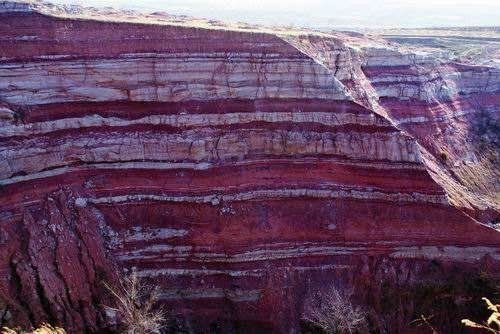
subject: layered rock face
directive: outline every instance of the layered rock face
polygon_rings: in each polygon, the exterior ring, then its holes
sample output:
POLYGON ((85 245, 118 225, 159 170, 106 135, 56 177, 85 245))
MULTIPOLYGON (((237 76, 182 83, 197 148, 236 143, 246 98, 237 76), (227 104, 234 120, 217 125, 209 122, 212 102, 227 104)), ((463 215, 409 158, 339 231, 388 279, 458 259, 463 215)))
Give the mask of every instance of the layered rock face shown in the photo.
POLYGON ((113 282, 122 270, 136 267, 140 276, 161 288, 161 301, 182 318, 188 331, 297 332, 305 297, 331 282, 354 292, 354 300, 374 302, 375 318, 388 330, 409 332, 407 318, 414 314, 400 305, 407 315, 381 316, 380 293, 384 281, 395 285, 414 284, 452 272, 457 275, 482 270, 498 276, 500 234, 493 226, 498 217, 498 143, 494 130, 498 122, 500 72, 497 67, 452 62, 440 54, 396 47, 379 38, 347 33, 325 33, 209 25, 206 21, 179 20, 162 14, 144 15, 62 8, 36 3, 1 2, 0 11, 0 298, 7 306, 12 321, 26 326, 44 321, 60 323, 73 332, 94 331, 106 326, 99 306, 107 301, 101 282, 113 282))

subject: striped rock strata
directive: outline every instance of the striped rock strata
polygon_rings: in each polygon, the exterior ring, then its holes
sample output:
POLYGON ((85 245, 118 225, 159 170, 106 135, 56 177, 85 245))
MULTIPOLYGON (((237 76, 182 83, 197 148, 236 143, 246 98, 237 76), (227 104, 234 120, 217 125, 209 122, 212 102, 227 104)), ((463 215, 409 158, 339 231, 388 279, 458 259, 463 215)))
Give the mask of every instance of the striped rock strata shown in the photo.
MULTIPOLYGON (((107 301, 100 282, 116 280, 117 271, 136 267, 140 276, 161 287, 161 300, 181 316, 187 330, 296 333, 305 297, 330 282, 354 290, 354 299, 370 304, 379 327, 408 332, 408 320, 417 308, 403 309, 405 316, 386 316, 380 301, 383 281, 397 286, 416 284, 426 279, 458 279, 480 268, 497 276, 500 257, 500 234, 491 223, 499 218, 497 138, 490 134, 498 120, 500 73, 499 68, 452 62, 436 52, 406 49, 377 38, 348 33, 324 33, 223 25, 201 20, 180 19, 159 13, 149 15, 6 1, 0 2, 0 295, 13 322, 27 326, 44 321, 60 323, 73 332, 96 331, 107 324, 99 306, 107 301)), ((444 315, 443 328, 453 328, 454 318, 444 315)))

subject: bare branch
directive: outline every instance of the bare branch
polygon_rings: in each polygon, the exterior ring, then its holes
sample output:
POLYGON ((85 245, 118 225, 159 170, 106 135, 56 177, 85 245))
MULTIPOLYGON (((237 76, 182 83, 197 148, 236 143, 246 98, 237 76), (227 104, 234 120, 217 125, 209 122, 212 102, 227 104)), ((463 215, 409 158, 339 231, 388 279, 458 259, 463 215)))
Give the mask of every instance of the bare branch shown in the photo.
POLYGON ((487 320, 485 324, 481 324, 468 319, 464 319, 461 321, 466 327, 482 329, 487 331, 491 333, 498 334, 500 333, 500 305, 496 305, 490 302, 490 300, 484 297, 481 299, 484 300, 488 309, 493 312, 492 313, 487 320))
POLYGON ((341 334, 347 333, 351 334, 357 332, 366 327, 365 313, 358 307, 353 306, 349 301, 346 295, 340 292, 335 286, 331 286, 327 291, 317 293, 306 301, 306 304, 303 319, 322 329, 325 333, 330 334, 338 333, 341 334))
POLYGON ((116 302, 116 307, 106 307, 115 311, 119 314, 121 322, 125 329, 124 332, 130 334, 143 334, 156 333, 162 328, 165 321, 165 312, 160 308, 154 308, 158 301, 158 290, 144 283, 140 278, 134 269, 130 275, 121 278, 118 283, 116 288, 105 282, 103 283, 106 288, 114 298, 116 302))

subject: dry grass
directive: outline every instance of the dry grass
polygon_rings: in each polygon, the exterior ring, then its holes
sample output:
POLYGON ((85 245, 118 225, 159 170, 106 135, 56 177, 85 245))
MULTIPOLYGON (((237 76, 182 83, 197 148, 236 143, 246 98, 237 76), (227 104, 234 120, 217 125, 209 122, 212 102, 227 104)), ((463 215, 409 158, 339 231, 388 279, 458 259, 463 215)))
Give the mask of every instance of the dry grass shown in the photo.
POLYGON ((325 333, 330 334, 338 333, 341 334, 348 333, 350 334, 359 332, 366 328, 366 316, 361 308, 353 306, 348 297, 334 286, 332 286, 328 289, 317 293, 306 301, 303 319, 324 331, 325 333))
POLYGON ((58 327, 54 327, 48 324, 42 324, 41 326, 36 329, 30 332, 28 332, 20 330, 15 330, 5 327, 2 328, 1 331, 2 334, 66 334, 66 331, 63 329, 58 327))
POLYGON ((140 334, 157 333, 164 325, 166 319, 164 311, 160 308, 155 308, 158 298, 158 290, 148 285, 139 278, 135 269, 131 274, 120 279, 118 286, 114 287, 106 283, 104 285, 114 298, 116 303, 116 307, 106 307, 117 312, 120 322, 123 327, 124 333, 133 334, 140 334))

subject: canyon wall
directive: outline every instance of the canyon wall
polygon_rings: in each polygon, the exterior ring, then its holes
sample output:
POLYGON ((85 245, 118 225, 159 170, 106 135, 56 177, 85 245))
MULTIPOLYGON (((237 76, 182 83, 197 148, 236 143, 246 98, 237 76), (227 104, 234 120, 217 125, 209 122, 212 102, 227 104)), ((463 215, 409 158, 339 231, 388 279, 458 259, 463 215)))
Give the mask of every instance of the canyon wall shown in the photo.
POLYGON ((148 15, 8 1, 0 2, 0 277, 0 299, 8 309, 10 321, 27 327, 45 321, 61 324, 73 332, 96 331, 107 325, 100 306, 109 302, 101 282, 114 282, 123 270, 137 269, 138 275, 160 287, 160 298, 188 331, 299 333, 303 303, 308 295, 332 283, 353 291, 353 300, 372 303, 374 324, 390 332, 408 332, 414 306, 396 305, 401 314, 382 315, 382 289, 444 279, 456 282, 480 271, 499 277, 500 233, 494 228, 498 220, 498 141, 491 129, 498 124, 500 76, 499 67, 456 63, 437 53, 399 47, 377 37, 338 32, 326 33, 215 25, 209 21, 181 19, 158 13, 148 15))

